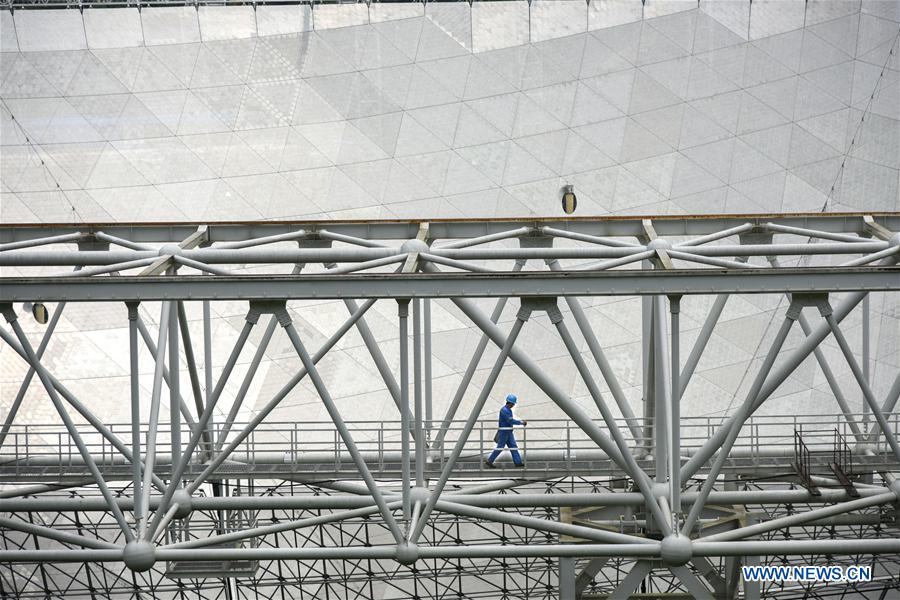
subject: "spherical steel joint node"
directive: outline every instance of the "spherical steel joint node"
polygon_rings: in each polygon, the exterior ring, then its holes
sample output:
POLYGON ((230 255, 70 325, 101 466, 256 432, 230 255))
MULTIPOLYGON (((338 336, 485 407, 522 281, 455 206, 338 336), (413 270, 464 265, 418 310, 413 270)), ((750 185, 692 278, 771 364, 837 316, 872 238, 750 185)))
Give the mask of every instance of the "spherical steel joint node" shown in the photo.
POLYGON ((412 487, 410 490, 410 499, 413 503, 417 502, 421 502, 423 504, 427 503, 429 499, 431 494, 430 490, 426 487, 412 487))
POLYGON ((177 504, 178 506, 173 518, 181 520, 189 516, 192 511, 192 498, 185 488, 180 488, 173 493, 171 500, 172 504, 177 504))
POLYGON ((133 541, 126 544, 123 551, 122 559, 125 565, 131 570, 135 572, 144 572, 150 570, 154 565, 156 561, 155 556, 155 549, 154 545, 147 541, 133 541))
POLYGON ((183 254, 183 249, 176 244, 167 244, 159 248, 157 252, 159 256, 168 256, 170 255, 175 256, 175 255, 179 256, 183 254))
POLYGON ((419 556, 419 549, 417 544, 413 544, 408 542, 406 542, 397 545, 395 558, 398 563, 405 565, 411 565, 416 562, 419 556))
POLYGON ((692 543, 689 537, 671 534, 662 539, 661 546, 660 557, 665 564, 672 566, 682 566, 688 563, 692 557, 692 543))
POLYGON ((651 250, 659 250, 657 249, 667 250, 671 248, 671 244, 667 239, 658 238, 651 241, 647 244, 647 248, 651 250))
POLYGON ((651 490, 653 495, 657 500, 664 497, 668 499, 669 493, 669 484, 660 482, 656 482, 652 484, 651 490))
POLYGON ((429 245, 424 241, 417 239, 407 239, 401 246, 401 251, 405 253, 428 253, 430 249, 429 245))

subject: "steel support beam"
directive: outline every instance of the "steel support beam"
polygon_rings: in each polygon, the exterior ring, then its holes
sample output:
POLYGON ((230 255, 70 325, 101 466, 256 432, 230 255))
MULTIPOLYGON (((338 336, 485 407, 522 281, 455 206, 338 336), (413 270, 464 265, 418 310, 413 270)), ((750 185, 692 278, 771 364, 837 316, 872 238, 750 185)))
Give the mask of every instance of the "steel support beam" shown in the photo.
POLYGON ((412 277, 402 274, 309 275, 298 277, 278 275, 205 276, 183 275, 171 278, 126 277, 90 279, 7 277, 0 288, 0 303, 20 302, 97 301, 238 300, 377 298, 439 298, 537 296, 548 297, 571 296, 608 296, 717 294, 724 293, 769 293, 774 289, 789 293, 897 291, 900 267, 870 267, 864 270, 844 267, 821 267, 814 270, 788 267, 780 269, 692 269, 641 272, 633 270, 507 273, 435 273, 429 269, 412 277))

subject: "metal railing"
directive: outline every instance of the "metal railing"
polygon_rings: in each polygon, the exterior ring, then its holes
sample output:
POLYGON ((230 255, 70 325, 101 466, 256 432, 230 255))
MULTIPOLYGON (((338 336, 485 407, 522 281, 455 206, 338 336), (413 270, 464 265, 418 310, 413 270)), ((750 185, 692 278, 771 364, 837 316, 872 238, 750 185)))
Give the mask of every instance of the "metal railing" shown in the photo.
MULTIPOLYGON (((825 465, 833 458, 852 473, 850 447, 844 440, 853 435, 842 415, 766 415, 750 417, 744 425, 731 453, 729 463, 730 467, 776 464, 789 468, 797 455, 803 459, 803 468, 811 471, 821 457, 825 465), (836 438, 843 444, 837 458, 836 438), (802 441, 795 433, 802 432, 802 441)), ((276 422, 264 424, 250 432, 221 467, 223 472, 258 467, 264 471, 355 472, 355 467, 338 433, 331 422, 276 422)), ((72 439, 62 425, 21 424, 12 426, 0 454, 0 479, 40 472, 44 476, 56 472, 62 475, 83 470, 84 463, 72 439)), ((552 462, 555 470, 570 470, 588 463, 610 462, 597 445, 572 421, 560 419, 529 419, 529 426, 514 428, 519 448, 526 461, 537 461, 545 467, 552 462)), ((346 424, 371 470, 396 471, 401 460, 401 429, 398 421, 359 421, 346 424)), ((495 447, 496 420, 480 420, 464 445, 458 468, 481 470, 481 462, 495 447)), ((681 420, 682 458, 688 458, 722 426, 720 417, 688 417, 681 420)), ((105 468, 128 467, 129 462, 109 441, 89 425, 79 425, 78 430, 97 465, 105 468)), ((464 421, 453 421, 448 428, 442 445, 430 444, 439 430, 435 428, 425 430, 427 468, 433 470, 443 467, 464 426, 464 421)), ((854 458, 869 465, 891 464, 895 461, 884 439, 874 441, 872 456, 854 458)), ((170 463, 170 434, 162 424, 157 439, 156 465, 164 471, 170 463)), ((224 428, 219 424, 210 429, 211 442, 201 441, 192 466, 199 468, 201 458, 216 454, 215 443, 224 428)), ((112 424, 108 429, 130 448, 131 424, 112 424)), ((642 442, 625 435, 639 460, 645 458, 642 442)), ((888 420, 895 435, 900 431, 900 414, 892 414, 888 420)), ((180 434, 183 443, 190 439, 191 431, 185 427, 180 434)), ((244 427, 236 423, 229 433, 229 440, 244 427)), ((140 432, 142 448, 146 447, 147 431, 140 432)), ((617 424, 621 431, 627 432, 626 422, 621 418, 617 424)), ((507 461, 510 448, 504 448, 500 461, 507 461)), ((597 419, 597 426, 605 430, 605 423, 597 419)))

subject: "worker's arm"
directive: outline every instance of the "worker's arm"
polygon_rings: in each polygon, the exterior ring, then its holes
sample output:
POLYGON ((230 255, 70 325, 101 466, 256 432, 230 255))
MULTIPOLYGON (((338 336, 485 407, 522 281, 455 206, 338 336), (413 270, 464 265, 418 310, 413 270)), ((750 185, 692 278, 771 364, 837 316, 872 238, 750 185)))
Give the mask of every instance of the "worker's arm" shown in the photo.
POLYGON ((512 410, 504 406, 500 412, 500 428, 510 428, 516 425, 527 425, 527 421, 524 421, 516 419, 513 416, 512 410))

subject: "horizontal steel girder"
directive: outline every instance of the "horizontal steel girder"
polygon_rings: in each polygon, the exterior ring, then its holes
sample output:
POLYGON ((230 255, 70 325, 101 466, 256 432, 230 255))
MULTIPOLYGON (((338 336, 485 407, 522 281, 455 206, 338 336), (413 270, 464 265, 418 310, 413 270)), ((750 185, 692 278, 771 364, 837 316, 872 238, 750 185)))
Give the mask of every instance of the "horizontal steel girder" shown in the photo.
POLYGON ((549 272, 447 273, 274 276, 222 276, 134 277, 79 279, 69 278, 4 278, 0 291, 0 303, 34 301, 82 301, 237 300, 378 298, 528 297, 589 296, 630 296, 664 294, 772 293, 777 292, 797 293, 900 290, 900 267, 839 268, 817 268, 672 270, 668 271, 549 272))
MULTIPOLYGON (((598 236, 644 236, 643 220, 650 219, 659 236, 678 236, 710 234, 747 223, 760 225, 771 221, 783 226, 807 228, 834 233, 865 233, 864 215, 871 215, 884 227, 893 231, 900 230, 900 214, 888 212, 875 213, 817 213, 686 216, 641 216, 565 218, 429 219, 429 236, 434 239, 474 237, 498 233, 521 227, 537 228, 548 226, 574 233, 598 236)), ((300 229, 315 233, 321 230, 368 239, 401 240, 416 238, 420 225, 419 221, 379 220, 375 221, 314 221, 228 222, 208 223, 208 238, 210 242, 240 241, 249 238, 293 233, 300 229)), ((150 223, 19 224, 0 226, 0 243, 13 243, 56 235, 102 231, 107 234, 139 243, 164 242, 179 242, 197 231, 198 222, 160 222, 150 223)))
MULTIPOLYGON (((442 498, 459 504, 487 508, 575 507, 580 508, 642 506, 646 501, 639 492, 597 492, 593 493, 555 493, 467 494, 449 493, 442 498)), ((270 495, 219 497, 199 496, 192 499, 192 509, 199 511, 226 510, 266 510, 355 509, 375 505, 370 495, 349 495, 270 495)), ((706 502, 711 506, 743 504, 807 504, 843 502, 853 498, 843 489, 822 489, 817 497, 804 489, 784 489, 780 490, 751 490, 712 492, 706 502)), ((0 512, 37 512, 104 511, 109 508, 104 499, 99 497, 36 497, 0 499, 0 512)), ((857 490, 862 498, 886 493, 887 487, 866 487, 857 490)), ((697 491, 686 491, 681 495, 682 505, 691 505, 698 497, 697 491)), ((119 497, 116 503, 124 510, 131 510, 134 505, 133 498, 119 497)), ((154 509, 159 506, 162 496, 151 496, 149 506, 154 509)), ((386 498, 393 499, 398 496, 386 493, 386 498)))

